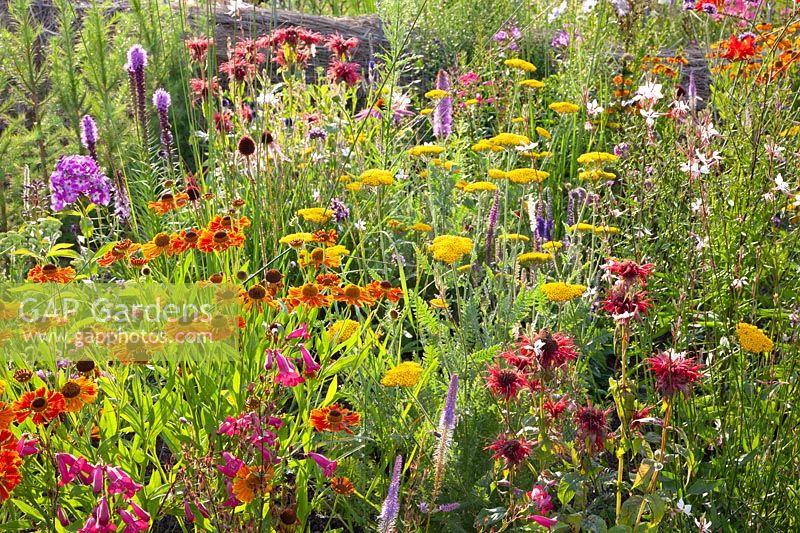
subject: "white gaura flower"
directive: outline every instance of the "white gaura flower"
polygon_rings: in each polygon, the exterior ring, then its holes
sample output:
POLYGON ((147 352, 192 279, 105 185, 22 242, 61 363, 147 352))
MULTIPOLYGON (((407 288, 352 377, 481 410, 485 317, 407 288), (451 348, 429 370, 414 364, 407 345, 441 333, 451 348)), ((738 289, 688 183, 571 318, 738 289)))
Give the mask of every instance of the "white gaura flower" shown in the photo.
POLYGON ((248 4, 242 0, 229 0, 226 13, 229 16, 240 16, 240 10, 253 8, 253 4, 248 4))
POLYGON ((599 105, 596 99, 595 99, 590 102, 586 104, 587 112, 588 116, 593 116, 598 115, 604 112, 606 110, 601 106, 599 105))
POLYGON ((648 127, 654 127, 655 121, 661 114, 651 109, 650 110, 646 109, 640 109, 640 113, 645 119, 645 121, 648 127))
POLYGON ((682 498, 676 503, 676 510, 681 513, 685 514, 687 516, 691 516, 692 506, 693 505, 685 504, 682 498))
POLYGON ((740 278, 736 278, 732 281, 731 286, 733 288, 737 289, 741 289, 748 285, 748 281, 746 277, 742 277, 740 278))
POLYGON ((636 102, 642 101, 646 101, 653 104, 662 99, 664 96, 662 92, 662 84, 651 82, 647 82, 643 85, 639 86, 632 100, 636 102))
POLYGON ((552 10, 548 16, 548 23, 553 23, 565 13, 567 9, 567 4, 566 0, 564 0, 554 9, 552 10))
POLYGON ((528 144, 515 146, 515 150, 522 152, 532 151, 536 149, 537 148, 539 143, 537 142, 532 142, 528 144))
POLYGON ((355 229, 359 231, 365 231, 366 227, 366 222, 363 220, 358 220, 354 225, 355 229))
POLYGON ((776 176, 775 181, 776 187, 772 190, 786 194, 790 194, 789 184, 785 181, 780 173, 776 176))

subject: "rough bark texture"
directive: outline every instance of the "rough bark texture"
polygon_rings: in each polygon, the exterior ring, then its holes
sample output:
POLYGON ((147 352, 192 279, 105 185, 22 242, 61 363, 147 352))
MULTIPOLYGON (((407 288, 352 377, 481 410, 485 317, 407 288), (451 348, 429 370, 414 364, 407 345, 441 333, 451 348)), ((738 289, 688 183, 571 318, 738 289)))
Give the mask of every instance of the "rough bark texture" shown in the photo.
MULTIPOLYGON (((361 41, 353 60, 363 65, 369 61, 372 52, 378 52, 386 48, 387 43, 378 15, 371 15, 352 17, 329 17, 312 15, 280 9, 272 9, 260 7, 251 7, 243 9, 235 17, 228 13, 227 2, 217 1, 214 10, 216 48, 218 63, 227 60, 227 44, 229 39, 233 44, 239 38, 266 34, 277 27, 301 26, 323 34, 341 33, 345 38, 356 37, 361 41)), ((54 34, 57 30, 57 16, 52 0, 32 0, 32 12, 35 18, 43 24, 46 34, 54 34)), ((190 0, 188 13, 189 25, 199 27, 208 14, 205 8, 196 5, 190 0)), ((320 47, 317 55, 310 68, 327 65, 329 57, 328 51, 320 47)), ((129 2, 125 0, 113 0, 108 7, 110 13, 129 10, 129 2)), ((7 21, 8 4, 11 0, 0 0, 0 25, 7 21)), ((87 0, 76 0, 72 3, 79 15, 91 3, 87 0)))

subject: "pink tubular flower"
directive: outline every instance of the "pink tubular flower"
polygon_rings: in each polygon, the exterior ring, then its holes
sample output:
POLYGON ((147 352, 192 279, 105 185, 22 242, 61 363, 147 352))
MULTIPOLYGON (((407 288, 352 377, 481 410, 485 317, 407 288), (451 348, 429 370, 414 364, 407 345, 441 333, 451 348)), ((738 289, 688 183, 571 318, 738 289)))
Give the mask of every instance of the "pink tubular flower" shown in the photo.
POLYGON ((269 348, 265 350, 265 358, 264 369, 268 371, 274 367, 276 354, 279 353, 279 350, 269 348))
POLYGON ((225 462, 223 465, 217 465, 217 470, 227 477, 234 478, 241 467, 244 466, 244 462, 226 451, 222 453, 222 457, 225 462))
POLYGON ((651 371, 656 375, 656 389, 663 397, 668 398, 679 392, 688 398, 693 383, 701 378, 700 369, 703 365, 697 363, 693 357, 687 357, 685 353, 668 350, 648 359, 651 371))
POLYGON ((315 375, 320 370, 321 366, 316 362, 311 354, 308 350, 302 343, 297 346, 301 353, 303 362, 303 373, 307 376, 311 377, 315 375))
POLYGON ((275 359, 278 369, 278 373, 275 379, 276 382, 288 387, 293 387, 305 382, 304 378, 299 374, 296 368, 283 354, 276 350, 275 359))
POLYGON ((109 482, 107 491, 109 495, 121 494, 127 501, 143 488, 140 484, 134 482, 128 474, 118 467, 106 466, 106 474, 109 482))
POLYGON ((550 495, 542 485, 536 484, 530 492, 527 493, 528 498, 536 505, 539 512, 543 513, 547 513, 553 510, 554 506, 550 495))
POLYGON ((18 455, 22 458, 39 453, 39 450, 37 446, 39 442, 38 438, 27 439, 27 434, 23 434, 20 438, 17 445, 17 451, 18 455))
POLYGON ((558 524, 558 520, 541 515, 531 515, 527 517, 530 520, 534 521, 540 525, 549 529, 558 524))
POLYGON ((193 524, 196 520, 196 518, 192 512, 189 500, 185 499, 184 502, 184 513, 188 522, 193 524))
POLYGON ((87 486, 91 481, 93 472, 96 468, 86 461, 84 457, 77 458, 67 453, 56 453, 57 468, 59 472, 59 480, 58 485, 63 487, 76 479, 87 486))
POLYGON ((287 340, 299 339, 306 340, 310 339, 310 335, 308 332, 308 327, 307 323, 301 323, 298 327, 285 336, 287 340))
POLYGON ((312 459, 315 462, 323 469, 324 476, 329 478, 333 476, 338 466, 338 462, 330 460, 323 455, 313 452, 308 452, 307 457, 312 459))

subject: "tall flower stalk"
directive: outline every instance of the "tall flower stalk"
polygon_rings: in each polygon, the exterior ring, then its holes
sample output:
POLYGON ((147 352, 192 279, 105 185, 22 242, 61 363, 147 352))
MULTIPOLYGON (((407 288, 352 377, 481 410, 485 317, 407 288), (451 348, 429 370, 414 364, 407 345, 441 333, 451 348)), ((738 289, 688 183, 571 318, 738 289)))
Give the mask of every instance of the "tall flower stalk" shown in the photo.
POLYGON ((169 108, 171 104, 171 98, 168 92, 162 88, 158 88, 153 95, 153 103, 157 111, 159 123, 161 148, 162 146, 161 154, 168 162, 172 162, 172 144, 173 138, 170 127, 168 113, 169 108))
POLYGON ((147 134, 146 95, 145 70, 148 60, 147 53, 141 45, 136 44, 131 47, 128 52, 128 61, 124 67, 128 73, 133 106, 134 115, 137 120, 143 144, 146 144, 147 134))
POLYGON ((384 500, 379 517, 378 529, 382 533, 394 533, 396 530, 396 521, 399 510, 399 494, 401 474, 402 472, 403 460, 401 455, 397 455, 395 461, 391 480, 386 499, 384 500))
POLYGON ((458 386, 458 374, 453 374, 450 381, 443 411, 442 412, 438 428, 439 440, 434 456, 434 485, 431 500, 432 506, 438 498, 440 492, 444 474, 447 456, 452 440, 452 436, 456 423, 456 401, 458 386))
POLYGON ((436 89, 449 93, 439 100, 436 106, 433 119, 433 130, 434 136, 438 139, 446 139, 452 132, 452 98, 449 94, 450 86, 449 76, 445 71, 441 70, 437 73, 436 83, 436 89))
POLYGON ((98 140, 98 131, 96 123, 90 115, 85 115, 81 120, 81 141, 91 157, 97 162, 97 157, 96 144, 98 140))

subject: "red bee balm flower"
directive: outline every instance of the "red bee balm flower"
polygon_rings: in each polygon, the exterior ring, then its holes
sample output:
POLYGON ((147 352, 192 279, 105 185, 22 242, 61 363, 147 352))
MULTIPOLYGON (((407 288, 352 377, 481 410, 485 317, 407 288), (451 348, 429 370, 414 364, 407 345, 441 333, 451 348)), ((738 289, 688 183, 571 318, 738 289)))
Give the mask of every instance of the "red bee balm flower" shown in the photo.
POLYGON ((574 421, 577 426, 577 438, 580 444, 585 445, 589 453, 603 449, 604 442, 608 431, 607 412, 589 405, 579 407, 574 416, 574 421))
POLYGON ((485 448, 495 451, 493 458, 498 459, 503 458, 507 465, 518 465, 527 458, 530 454, 532 446, 531 442, 523 438, 507 439, 505 434, 501 434, 495 442, 485 448))
POLYGON ((519 346, 519 352, 524 357, 531 358, 535 358, 541 368, 548 371, 563 366, 578 356, 572 339, 560 332, 552 333, 546 330, 541 330, 538 334, 531 338, 522 337, 519 346))
POLYGON ((656 376, 656 390, 664 397, 673 397, 678 391, 687 396, 691 393, 691 385, 701 377, 700 369, 702 365, 696 363, 693 357, 686 357, 685 353, 669 350, 648 359, 651 370, 656 376))
POLYGON ((16 415, 16 422, 21 423, 27 419, 29 415, 33 414, 33 422, 38 425, 47 423, 65 411, 66 407, 64 396, 59 392, 50 391, 43 387, 34 392, 27 392, 22 395, 20 399, 13 404, 16 415))
POLYGON ((602 301, 602 308, 607 312, 611 314, 614 319, 619 322, 628 322, 632 319, 637 319, 647 313, 652 304, 646 297, 647 293, 644 291, 638 291, 630 294, 623 287, 615 286, 609 292, 605 300, 602 301))
POLYGON ((637 280, 644 286, 646 279, 653 271, 654 265, 650 263, 640 265, 631 260, 618 261, 614 260, 610 260, 604 267, 606 271, 616 276, 625 282, 631 284, 637 280))
POLYGON ((488 369, 489 373, 486 378, 487 386, 495 397, 503 398, 506 401, 515 400, 519 391, 527 386, 528 384, 523 374, 515 368, 504 368, 498 364, 488 369))

